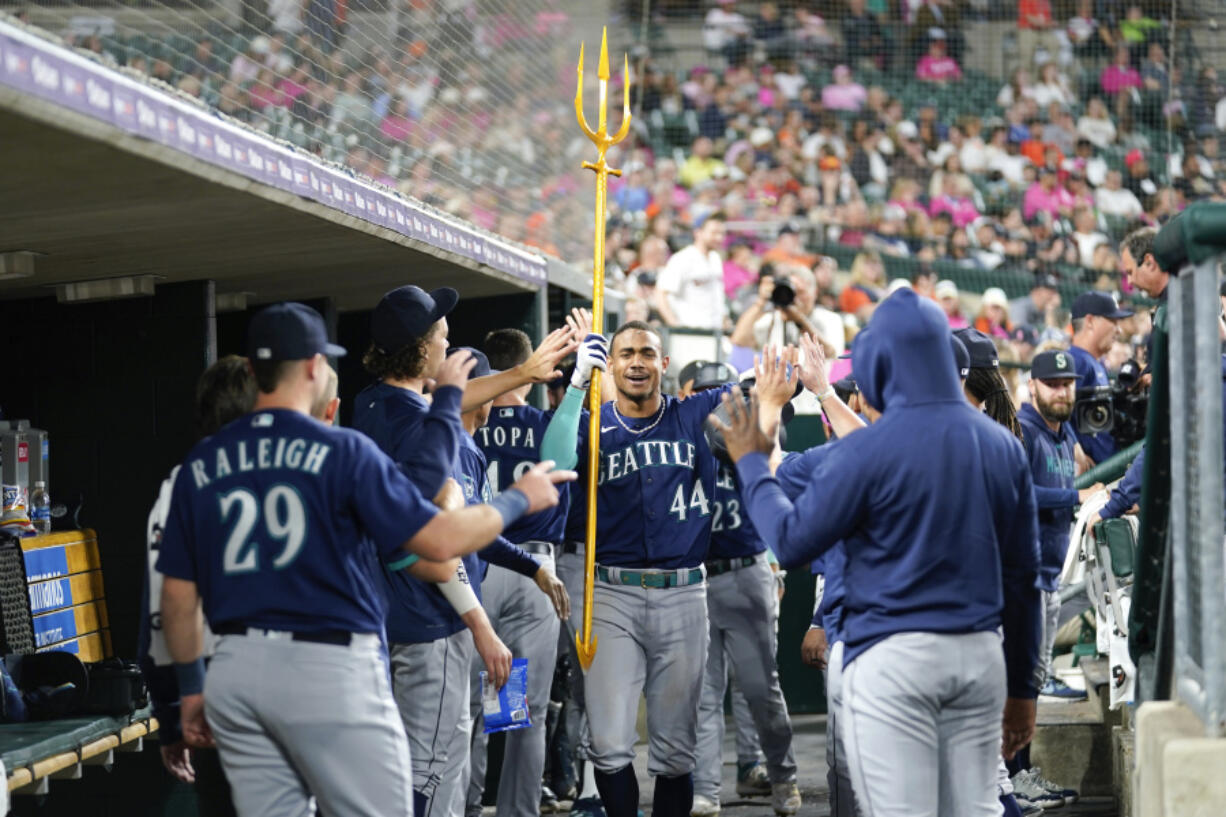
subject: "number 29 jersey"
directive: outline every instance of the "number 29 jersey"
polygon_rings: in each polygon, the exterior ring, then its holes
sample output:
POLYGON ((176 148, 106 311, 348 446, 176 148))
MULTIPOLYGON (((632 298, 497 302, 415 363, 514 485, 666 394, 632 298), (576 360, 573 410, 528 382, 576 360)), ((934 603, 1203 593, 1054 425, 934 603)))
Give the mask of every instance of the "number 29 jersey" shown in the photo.
POLYGON ((387 561, 437 513, 393 462, 360 432, 327 426, 299 412, 274 408, 245 415, 195 446, 180 469, 174 487, 157 566, 164 575, 196 582, 210 626, 226 623, 269 629, 300 631, 340 630, 364 633, 382 632, 386 605, 369 568, 371 548, 387 561))
MULTIPOLYGON (((474 439, 487 458, 488 484, 495 495, 507 489, 530 468, 540 461, 540 445, 551 415, 533 406, 493 407, 486 425, 476 430, 474 439)), ((504 531, 503 536, 512 543, 538 541, 556 544, 562 542, 569 505, 570 486, 565 483, 558 485, 560 500, 556 507, 520 518, 504 531)))

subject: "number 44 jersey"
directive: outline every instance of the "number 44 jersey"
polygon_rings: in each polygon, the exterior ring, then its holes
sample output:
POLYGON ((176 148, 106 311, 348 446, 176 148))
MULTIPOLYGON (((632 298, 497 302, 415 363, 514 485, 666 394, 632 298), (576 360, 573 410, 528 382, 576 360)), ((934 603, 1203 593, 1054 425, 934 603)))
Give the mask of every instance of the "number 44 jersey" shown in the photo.
POLYGON ((437 512, 396 465, 365 436, 355 431, 327 426, 299 412, 274 408, 245 415, 195 446, 177 473, 157 566, 164 575, 197 583, 206 617, 213 628, 224 623, 279 630, 308 631, 337 630, 362 633, 382 632, 385 608, 371 572, 372 554, 389 561, 437 512))

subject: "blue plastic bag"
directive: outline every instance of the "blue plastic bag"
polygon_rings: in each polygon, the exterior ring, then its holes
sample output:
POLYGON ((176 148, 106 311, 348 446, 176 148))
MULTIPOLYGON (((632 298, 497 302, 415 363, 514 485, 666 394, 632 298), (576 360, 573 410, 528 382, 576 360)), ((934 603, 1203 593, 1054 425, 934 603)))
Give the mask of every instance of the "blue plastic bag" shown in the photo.
POLYGON ((496 689, 488 681, 488 677, 485 671, 480 672, 482 702, 484 721, 484 733, 490 733, 531 727, 531 721, 527 698, 527 684, 528 658, 514 658, 512 662, 510 673, 507 683, 500 689, 496 689))

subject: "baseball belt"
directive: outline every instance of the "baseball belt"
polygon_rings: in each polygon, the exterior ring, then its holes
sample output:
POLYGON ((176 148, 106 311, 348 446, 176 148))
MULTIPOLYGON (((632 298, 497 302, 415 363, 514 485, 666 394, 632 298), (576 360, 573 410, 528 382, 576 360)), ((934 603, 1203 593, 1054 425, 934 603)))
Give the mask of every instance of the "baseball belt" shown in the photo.
POLYGON ((554 545, 548 542, 537 540, 533 540, 517 544, 518 546, 527 553, 535 555, 543 555, 552 558, 554 554, 554 545))
POLYGON ((729 559, 718 559, 705 561, 705 565, 708 577, 713 577, 736 570, 754 565, 757 561, 757 556, 749 556, 729 559))
POLYGON ((561 553, 568 555, 576 555, 585 549, 585 543, 573 540, 569 540, 562 543, 561 548, 561 553))
POLYGON ((285 634, 293 641, 326 644, 341 646, 349 646, 353 640, 354 634, 348 631, 336 630, 331 630, 304 632, 297 631, 291 632, 252 627, 234 623, 223 623, 213 630, 218 635, 236 635, 258 637, 264 637, 285 634))
POLYGON ((705 571, 702 567, 694 568, 683 568, 675 570, 637 570, 596 565, 596 578, 607 584, 627 586, 636 586, 649 589, 663 589, 700 584, 704 581, 705 571))

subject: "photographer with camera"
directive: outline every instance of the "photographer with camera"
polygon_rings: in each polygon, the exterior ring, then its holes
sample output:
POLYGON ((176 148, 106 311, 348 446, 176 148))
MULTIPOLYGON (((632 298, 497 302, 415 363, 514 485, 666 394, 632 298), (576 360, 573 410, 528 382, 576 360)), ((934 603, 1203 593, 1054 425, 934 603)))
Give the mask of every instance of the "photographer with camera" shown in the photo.
POLYGON ((1111 382, 1101 358, 1110 351, 1119 334, 1119 321, 1132 315, 1132 311, 1120 308, 1113 297, 1108 293, 1094 291, 1081 294, 1074 301, 1072 307, 1073 340, 1070 350, 1078 377, 1076 395, 1075 415, 1078 441, 1087 457, 1095 464, 1102 462, 1116 452, 1118 446, 1110 431, 1114 414, 1111 382))
POLYGON ((797 344, 805 332, 817 339, 828 359, 837 358, 844 350, 843 322, 837 314, 816 304, 816 278, 811 270, 799 265, 765 263, 761 268, 757 298, 738 318, 731 337, 733 345, 759 350, 769 343, 778 346, 797 344))

